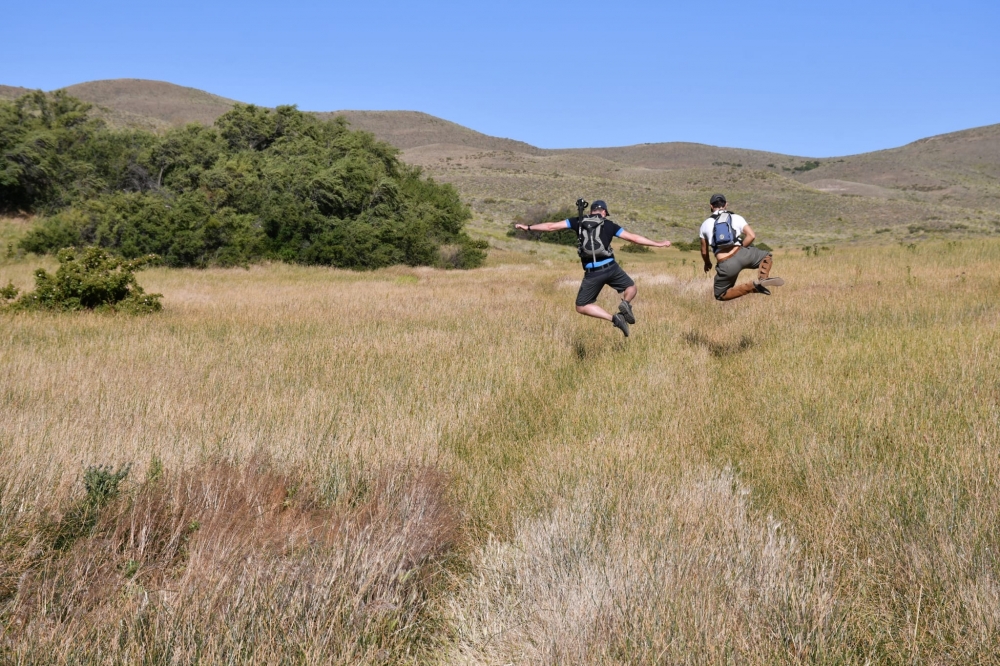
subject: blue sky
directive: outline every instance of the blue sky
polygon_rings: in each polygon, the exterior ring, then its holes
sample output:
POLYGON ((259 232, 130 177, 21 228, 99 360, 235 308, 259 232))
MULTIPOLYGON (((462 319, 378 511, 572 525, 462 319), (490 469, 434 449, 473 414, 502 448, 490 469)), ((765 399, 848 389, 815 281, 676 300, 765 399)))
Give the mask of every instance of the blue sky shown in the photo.
POLYGON ((364 2, 205 2, 141 3, 119 1, 9 3, 3 8, 5 52, 0 60, 0 84, 50 89, 96 79, 137 78, 163 80, 262 105, 293 103, 306 110, 402 109, 423 111, 490 134, 518 139, 547 148, 625 145, 644 142, 687 141, 823 157, 894 147, 930 135, 1000 122, 1000 4, 997 0, 792 2, 787 0, 674 2, 513 0, 505 3, 368 1, 364 2))

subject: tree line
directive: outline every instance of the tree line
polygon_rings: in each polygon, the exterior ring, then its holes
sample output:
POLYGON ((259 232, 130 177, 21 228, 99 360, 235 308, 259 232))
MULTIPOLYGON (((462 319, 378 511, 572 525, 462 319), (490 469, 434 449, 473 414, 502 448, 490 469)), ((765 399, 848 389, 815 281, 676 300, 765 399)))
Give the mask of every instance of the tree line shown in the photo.
POLYGON ((39 214, 39 222, 19 243, 26 252, 50 253, 66 247, 98 246, 130 260, 155 253, 168 266, 240 265, 268 259, 366 270, 395 264, 476 267, 485 259, 485 243, 472 240, 463 230, 470 213, 453 187, 422 176, 420 169, 400 162, 397 149, 365 132, 351 130, 341 117, 324 122, 289 105, 271 109, 238 104, 209 127, 193 124, 158 134, 143 130, 115 130, 89 115, 90 105, 61 92, 47 94, 37 91, 0 105, 0 212, 39 214))

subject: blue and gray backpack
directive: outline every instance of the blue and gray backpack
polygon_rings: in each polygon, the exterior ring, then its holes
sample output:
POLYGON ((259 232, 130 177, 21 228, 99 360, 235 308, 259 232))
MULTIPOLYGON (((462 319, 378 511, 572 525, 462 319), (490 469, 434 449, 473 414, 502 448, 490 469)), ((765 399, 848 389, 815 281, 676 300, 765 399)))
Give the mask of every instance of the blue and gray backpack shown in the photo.
POLYGON ((613 252, 610 247, 605 247, 601 237, 601 233, 605 219, 599 215, 590 215, 580 219, 578 225, 578 255, 584 259, 591 259, 593 263, 613 257, 613 252))
POLYGON ((730 213, 726 211, 717 212, 710 216, 716 220, 713 229, 713 239, 712 248, 717 253, 722 249, 730 247, 737 243, 737 236, 732 226, 732 217, 730 213))

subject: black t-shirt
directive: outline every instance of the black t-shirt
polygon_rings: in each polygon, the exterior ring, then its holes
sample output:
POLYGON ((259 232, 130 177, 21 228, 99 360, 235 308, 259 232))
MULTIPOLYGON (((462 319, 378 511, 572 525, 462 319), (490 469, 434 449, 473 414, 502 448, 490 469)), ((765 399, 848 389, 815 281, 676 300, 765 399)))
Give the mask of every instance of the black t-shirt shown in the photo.
MULTIPOLYGON (((607 250, 609 254, 613 254, 611 247, 611 241, 616 237, 620 235, 623 230, 617 223, 606 217, 600 231, 600 238, 601 242, 607 250)), ((591 266, 592 259, 581 257, 581 261, 584 268, 595 268, 615 261, 613 257, 603 260, 599 259, 596 266, 591 266)), ((579 222, 581 218, 575 217, 566 220, 567 228, 572 229, 575 233, 579 235, 579 222)))

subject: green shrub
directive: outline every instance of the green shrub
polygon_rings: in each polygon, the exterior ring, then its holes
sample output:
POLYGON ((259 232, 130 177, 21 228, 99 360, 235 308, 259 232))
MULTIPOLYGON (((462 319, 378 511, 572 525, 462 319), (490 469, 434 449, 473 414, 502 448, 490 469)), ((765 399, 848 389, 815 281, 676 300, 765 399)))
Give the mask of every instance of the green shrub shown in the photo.
POLYGON ((87 467, 84 472, 84 481, 85 496, 74 503, 54 527, 53 548, 58 551, 66 550, 79 539, 88 535, 96 525, 101 510, 120 494, 120 485, 130 472, 129 464, 116 469, 110 466, 99 465, 87 467))
POLYGON ((18 289, 12 282, 8 282, 8 284, 0 289, 0 299, 8 301, 16 299, 19 293, 18 289))
POLYGON ((695 251, 696 250, 700 251, 701 245, 700 238, 697 238, 690 242, 679 241, 672 243, 672 246, 683 252, 695 251))
POLYGON ((462 269, 474 268, 480 266, 486 258, 486 251, 490 244, 484 240, 470 240, 456 246, 446 246, 441 249, 438 265, 445 268, 462 269))
POLYGON ((146 294, 136 280, 134 273, 142 268, 156 257, 145 257, 128 261, 111 255, 101 248, 92 247, 81 251, 71 248, 61 250, 58 255, 59 266, 54 277, 41 268, 35 271, 35 291, 23 294, 9 307, 21 310, 44 310, 71 311, 85 309, 140 314, 158 311, 162 308, 159 294, 146 294))
POLYGON ((649 246, 634 244, 636 243, 626 243, 620 248, 622 252, 631 253, 649 253, 653 251, 649 246))

